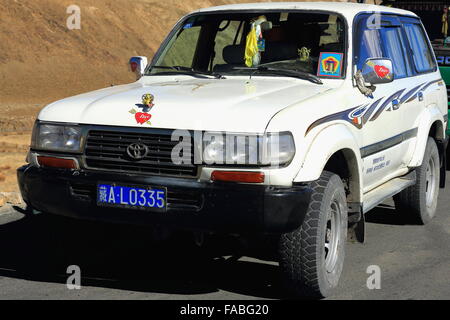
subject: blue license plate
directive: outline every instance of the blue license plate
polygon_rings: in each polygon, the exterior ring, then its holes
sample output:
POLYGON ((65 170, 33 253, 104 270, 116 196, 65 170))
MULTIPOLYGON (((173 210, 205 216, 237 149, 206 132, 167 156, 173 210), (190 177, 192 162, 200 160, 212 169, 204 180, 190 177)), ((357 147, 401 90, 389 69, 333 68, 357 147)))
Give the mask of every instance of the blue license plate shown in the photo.
POLYGON ((112 184, 103 183, 98 185, 97 190, 97 204, 101 206, 107 206, 127 208, 138 209, 147 209, 157 211, 164 211, 166 208, 166 189, 162 187, 149 187, 123 186, 112 184))

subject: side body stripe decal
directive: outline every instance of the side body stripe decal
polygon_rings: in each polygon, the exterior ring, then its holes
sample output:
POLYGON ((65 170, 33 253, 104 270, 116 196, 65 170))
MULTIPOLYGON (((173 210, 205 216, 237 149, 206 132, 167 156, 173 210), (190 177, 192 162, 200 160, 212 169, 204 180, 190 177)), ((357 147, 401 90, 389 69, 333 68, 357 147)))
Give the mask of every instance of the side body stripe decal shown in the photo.
POLYGON ((425 90, 435 83, 442 81, 442 79, 441 78, 425 83, 423 83, 415 87, 402 96, 406 89, 399 90, 390 96, 378 107, 380 103, 385 97, 379 99, 371 104, 359 105, 350 109, 326 116, 317 120, 310 125, 305 132, 305 136, 313 129, 318 126, 325 123, 338 120, 346 121, 354 126, 358 129, 361 129, 369 121, 376 121, 383 111, 397 110, 403 105, 415 100, 418 96, 418 93, 425 90), (395 106, 388 106, 395 100, 399 100, 395 106))

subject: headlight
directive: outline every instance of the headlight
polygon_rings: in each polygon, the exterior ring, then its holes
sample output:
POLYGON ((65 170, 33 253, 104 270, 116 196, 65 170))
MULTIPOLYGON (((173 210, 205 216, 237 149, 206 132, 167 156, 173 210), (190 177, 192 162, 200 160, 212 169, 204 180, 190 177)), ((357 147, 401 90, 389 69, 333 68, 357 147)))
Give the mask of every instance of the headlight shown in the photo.
POLYGON ((81 149, 81 143, 82 131, 80 127, 72 125, 65 125, 53 124, 39 123, 37 122, 33 130, 32 145, 30 146, 34 149, 56 151, 66 151, 79 152, 81 149))
POLYGON ((291 132, 275 133, 270 133, 263 135, 256 135, 225 133, 206 132, 203 137, 203 163, 211 165, 220 165, 224 164, 229 165, 251 165, 264 166, 271 165, 273 166, 284 165, 290 162, 295 154, 295 145, 291 132))

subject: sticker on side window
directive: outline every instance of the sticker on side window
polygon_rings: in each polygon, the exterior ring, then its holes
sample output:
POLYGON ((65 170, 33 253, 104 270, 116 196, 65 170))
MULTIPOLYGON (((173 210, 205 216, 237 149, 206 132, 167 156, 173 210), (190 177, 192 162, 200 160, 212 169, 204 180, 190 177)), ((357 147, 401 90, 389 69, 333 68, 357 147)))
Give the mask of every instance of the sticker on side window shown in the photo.
POLYGON ((321 52, 320 54, 317 75, 327 77, 340 77, 342 68, 343 53, 327 52, 321 52))

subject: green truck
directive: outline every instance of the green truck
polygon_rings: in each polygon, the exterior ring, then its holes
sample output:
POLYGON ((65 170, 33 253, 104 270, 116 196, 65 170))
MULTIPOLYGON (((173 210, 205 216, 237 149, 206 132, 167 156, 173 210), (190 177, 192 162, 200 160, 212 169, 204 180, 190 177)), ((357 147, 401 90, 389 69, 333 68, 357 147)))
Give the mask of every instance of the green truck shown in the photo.
MULTIPOLYGON (((433 46, 440 70, 442 77, 446 84, 447 89, 447 93, 449 96, 450 84, 450 47, 445 47, 443 43, 443 41, 434 41, 433 46)), ((450 135, 450 127, 448 127, 447 130, 447 135, 450 135)), ((449 99, 449 114, 450 112, 450 97, 449 99)))

